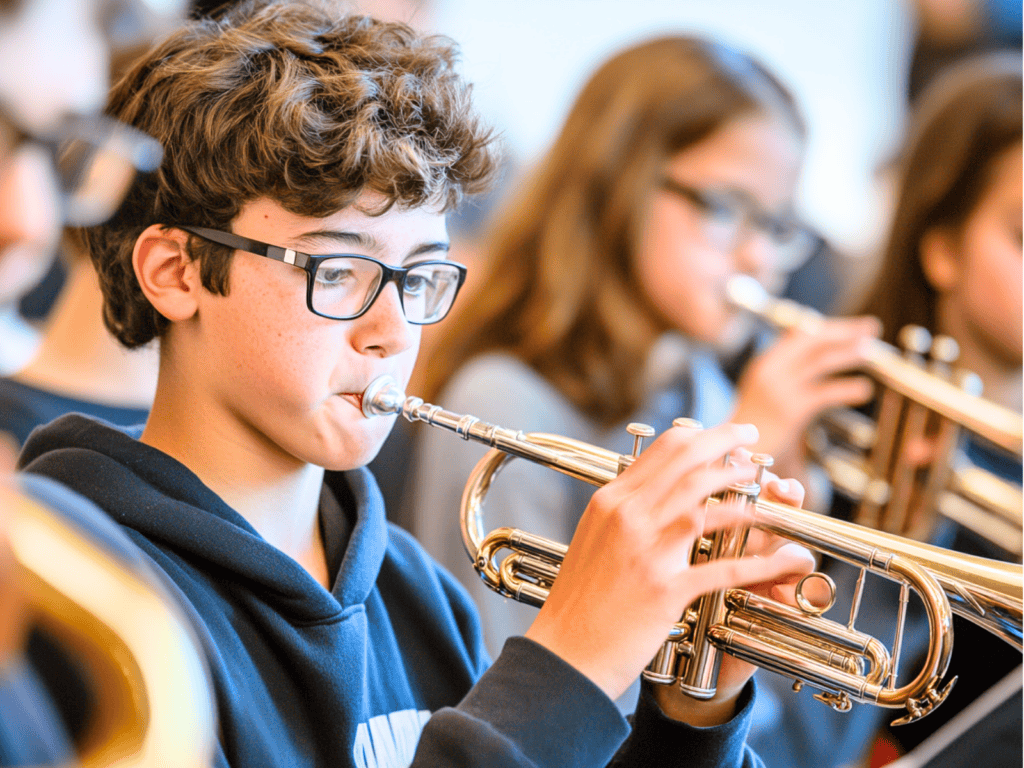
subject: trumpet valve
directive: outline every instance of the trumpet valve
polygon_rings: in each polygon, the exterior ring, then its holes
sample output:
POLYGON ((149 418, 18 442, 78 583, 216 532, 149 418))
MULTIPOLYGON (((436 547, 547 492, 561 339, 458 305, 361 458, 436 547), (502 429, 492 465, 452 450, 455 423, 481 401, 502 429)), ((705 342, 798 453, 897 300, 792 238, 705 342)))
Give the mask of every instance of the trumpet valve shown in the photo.
POLYGON ((634 441, 631 455, 634 458, 638 457, 642 449, 644 439, 655 435, 655 430, 649 425, 641 423, 631 423, 626 427, 626 431, 634 437, 634 441))
POLYGON ((757 468, 754 483, 760 489, 761 484, 764 471, 775 463, 771 455, 763 453, 752 454, 751 460, 757 468))
POLYGON ((627 432, 634 437, 632 453, 627 455, 619 455, 618 462, 617 471, 619 475, 636 460, 642 449, 644 439, 655 435, 655 430, 651 426, 641 423, 629 423, 626 428, 627 432))
POLYGON ((930 353, 930 358, 939 370, 944 370, 956 362, 959 356, 960 352, 958 343, 952 337, 945 335, 940 335, 935 337, 932 343, 930 353))
POLYGON ((924 327, 916 325, 907 325, 902 328, 898 335, 898 341, 908 359, 919 359, 927 354, 932 346, 932 336, 924 327))

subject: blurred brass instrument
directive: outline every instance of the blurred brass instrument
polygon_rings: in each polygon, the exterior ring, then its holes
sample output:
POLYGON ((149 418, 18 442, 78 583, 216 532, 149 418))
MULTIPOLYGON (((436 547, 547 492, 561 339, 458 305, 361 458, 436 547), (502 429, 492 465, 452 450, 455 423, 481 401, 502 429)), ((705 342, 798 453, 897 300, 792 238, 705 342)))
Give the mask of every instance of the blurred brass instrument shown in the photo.
MULTIPOLYGON (((836 489, 859 504, 853 520, 862 525, 921 540, 926 539, 934 527, 936 514, 953 520, 1019 558, 1022 551, 1022 488, 971 464, 961 447, 963 432, 970 432, 1018 461, 1022 454, 1022 415, 981 397, 981 380, 974 374, 952 368, 959 351, 952 337, 932 337, 924 328, 909 325, 899 334, 903 352, 877 339, 871 344, 862 368, 883 386, 874 419, 856 411, 839 409, 826 413, 809 432, 807 443, 811 458, 825 470, 836 489), (922 466, 912 466, 906 459, 905 446, 928 439, 932 443, 932 459, 922 466), (939 422, 937 431, 929 432, 933 421, 939 422)), ((776 328, 809 327, 823 318, 818 312, 789 300, 772 297, 753 277, 736 275, 726 286, 730 302, 776 328)))
MULTIPOLYGON (((1000 562, 966 557, 778 503, 758 501, 760 471, 754 482, 733 485, 721 498, 745 504, 752 513, 753 525, 860 567, 861 574, 848 623, 837 623, 820 616, 831 606, 816 607, 803 597, 803 583, 797 588, 798 609, 737 589, 706 594, 687 610, 643 675, 651 682, 676 685, 695 698, 709 698, 715 694, 719 655, 724 652, 797 680, 795 689, 806 683, 822 691, 814 696, 841 712, 850 709, 853 700, 907 711, 898 724, 920 719, 945 699, 954 681, 942 685, 952 645, 952 612, 959 613, 1021 648, 1022 586, 1021 568, 1000 562), (901 583, 901 600, 891 654, 881 641, 853 629, 867 571, 901 583), (917 675, 903 686, 895 687, 910 588, 922 599, 930 626, 929 649, 917 675)), ((496 473, 513 457, 523 458, 599 487, 611 481, 639 455, 643 438, 654 434, 650 426, 629 425, 634 438, 633 455, 623 455, 562 436, 517 432, 405 396, 389 376, 374 380, 363 393, 362 410, 367 417, 399 413, 410 422, 420 421, 492 447, 471 473, 463 494, 460 515, 463 543, 484 583, 500 594, 538 607, 545 601, 568 547, 518 529, 500 528, 485 535, 482 520, 483 503, 496 473)), ((698 541, 691 556, 694 563, 743 554, 747 530, 712 532, 698 541)), ((825 574, 809 574, 829 585, 834 602, 835 586, 825 574)), ((770 457, 758 456, 754 462, 769 466, 770 457)), ((700 426, 683 418, 678 426, 700 426)))
POLYGON ((115 765, 127 768, 198 768, 212 765, 215 734, 215 712, 208 672, 191 628, 163 588, 97 542, 87 532, 13 486, 1 484, 0 497, 7 535, 15 561, 15 570, 33 618, 68 651, 68 658, 81 665, 97 701, 77 746, 77 766, 92 768, 115 765))

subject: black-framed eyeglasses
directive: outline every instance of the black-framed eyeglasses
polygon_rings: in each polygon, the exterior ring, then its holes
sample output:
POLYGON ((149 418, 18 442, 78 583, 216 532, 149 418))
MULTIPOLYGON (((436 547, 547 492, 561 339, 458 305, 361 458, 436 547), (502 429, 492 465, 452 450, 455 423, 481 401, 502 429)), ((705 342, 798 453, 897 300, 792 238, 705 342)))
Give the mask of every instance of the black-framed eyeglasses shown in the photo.
POLYGON ((148 172, 158 167, 162 157, 162 148, 156 140, 135 128, 101 115, 71 116, 44 134, 34 133, 23 128, 0 107, 0 145, 5 153, 15 153, 22 145, 31 144, 42 147, 51 156, 53 169, 61 198, 63 223, 69 226, 91 226, 102 222, 114 213, 127 192, 137 172, 148 172))
POLYGON ((728 250, 735 248, 743 237, 756 230, 766 236, 775 250, 775 267, 783 271, 791 271, 801 265, 824 245, 823 239, 811 229, 793 218, 777 216, 763 210, 753 201, 729 192, 699 189, 667 177, 660 182, 664 189, 688 201, 697 208, 703 217, 705 234, 718 247, 728 250))
POLYGON ((395 281, 407 322, 417 325, 438 323, 448 314, 465 279, 466 266, 447 260, 420 261, 403 268, 395 268, 368 256, 349 254, 312 255, 265 243, 224 231, 200 227, 176 225, 182 230, 214 243, 286 263, 304 270, 307 275, 307 308, 316 315, 335 320, 350 320, 360 317, 370 308, 389 282, 395 281))

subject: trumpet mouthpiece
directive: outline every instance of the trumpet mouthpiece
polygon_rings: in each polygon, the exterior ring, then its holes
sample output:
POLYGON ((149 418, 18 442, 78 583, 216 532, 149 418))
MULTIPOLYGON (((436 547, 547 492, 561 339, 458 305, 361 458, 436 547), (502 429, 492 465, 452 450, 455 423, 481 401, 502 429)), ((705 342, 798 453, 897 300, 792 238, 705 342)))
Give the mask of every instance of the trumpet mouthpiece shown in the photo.
POLYGON ((809 331, 822 322, 823 316, 812 308, 801 305, 794 301, 773 296, 752 276, 739 274, 730 278, 726 285, 726 297, 734 306, 751 314, 774 326, 784 329, 801 327, 809 331))
POLYGON ((367 386, 362 395, 361 402, 361 408, 363 415, 367 418, 384 415, 391 415, 401 412, 405 398, 405 394, 390 375, 384 375, 375 379, 367 386))
POLYGON ((756 279, 748 275, 739 274, 732 277, 726 283, 726 295, 729 301, 735 306, 759 316, 763 316, 769 308, 772 299, 768 293, 756 279))

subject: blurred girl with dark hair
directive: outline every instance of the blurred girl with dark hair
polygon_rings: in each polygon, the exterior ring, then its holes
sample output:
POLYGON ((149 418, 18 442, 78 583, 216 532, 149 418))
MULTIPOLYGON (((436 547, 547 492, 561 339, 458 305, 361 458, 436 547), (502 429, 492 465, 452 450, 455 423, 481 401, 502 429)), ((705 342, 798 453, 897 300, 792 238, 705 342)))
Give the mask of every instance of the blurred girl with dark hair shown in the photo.
MULTIPOLYGON (((981 376, 985 397, 1018 412, 1021 408, 1022 338, 1022 68, 1019 53, 995 53, 967 60, 943 73, 920 95, 897 166, 897 199, 888 241, 863 311, 881 319, 884 340, 895 345, 900 330, 911 323, 955 339, 961 352, 956 364, 981 376)), ((893 717, 874 707, 857 706, 849 713, 834 713, 804 694, 794 695, 780 679, 767 678, 759 701, 768 722, 755 723, 750 740, 772 768, 860 765, 875 744, 872 766, 907 752, 899 768, 974 765, 982 753, 985 766, 1021 766, 1022 760, 1021 655, 1015 648, 966 620, 955 617, 952 661, 945 679, 959 677, 946 701, 918 722, 874 733, 893 717)), ((1011 559, 1010 554, 995 542, 951 521, 940 519, 921 536, 943 547, 990 558, 1011 559)), ((889 583, 875 583, 866 590, 856 627, 881 639, 892 636, 896 591, 889 583)), ((1020 456, 1011 456, 976 438, 966 442, 965 455, 973 464, 1013 484, 1021 484, 1020 456)), ((912 601, 906 629, 901 670, 912 670, 927 641, 927 620, 912 601)), ((825 567, 839 585, 840 595, 858 576, 852 567, 830 562, 825 567)), ((832 514, 846 516, 848 501, 837 495, 832 514)), ((846 610, 841 599, 834 611, 846 610)))

